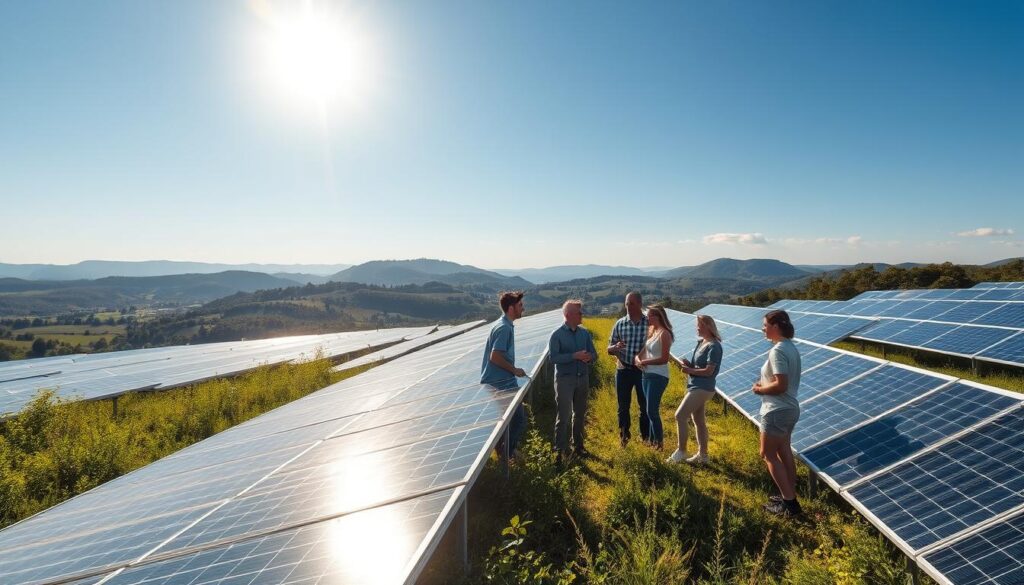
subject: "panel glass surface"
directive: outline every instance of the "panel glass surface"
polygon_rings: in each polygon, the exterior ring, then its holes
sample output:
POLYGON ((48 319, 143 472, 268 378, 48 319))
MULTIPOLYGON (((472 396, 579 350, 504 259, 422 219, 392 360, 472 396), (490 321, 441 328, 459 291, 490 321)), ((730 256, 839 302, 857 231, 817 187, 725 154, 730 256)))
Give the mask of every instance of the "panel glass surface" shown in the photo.
POLYGON ((927 342, 927 349, 934 351, 972 356, 985 349, 1009 338, 1017 333, 1011 330, 985 327, 975 327, 964 325, 927 342))
POLYGON ((402 583, 408 578, 421 543, 438 524, 443 511, 456 496, 458 490, 446 490, 436 493, 274 534, 247 539, 228 545, 128 569, 108 581, 108 585, 156 585, 163 584, 216 585, 255 584, 294 585, 341 585, 375 583, 402 583))
POLYGON ((993 347, 988 348, 979 354, 977 358, 1017 364, 1024 364, 1024 334, 1018 334, 1004 341, 993 347))
POLYGON ((913 549, 920 549, 1024 503, 1024 426, 1024 410, 1016 409, 958 439, 945 444, 933 451, 926 452, 850 490, 850 494, 913 549))
POLYGON ((864 376, 843 385, 801 406, 801 418, 794 431, 792 444, 797 451, 802 451, 816 443, 827 439, 900 405, 904 404, 925 393, 947 383, 947 380, 891 365, 885 365, 864 376))
POLYGON ((924 555, 923 560, 956 585, 1012 585, 1024 583, 1024 511, 1017 515, 992 525, 974 534, 924 555))
POLYGON ((833 388, 882 365, 881 363, 865 359, 861 357, 841 353, 838 357, 815 368, 806 370, 801 374, 798 392, 798 398, 802 404, 833 388))
POLYGON ((956 383, 875 421, 803 453, 804 457, 841 486, 848 484, 906 458, 1006 409, 1020 404, 1024 397, 1016 398, 962 383, 956 383))

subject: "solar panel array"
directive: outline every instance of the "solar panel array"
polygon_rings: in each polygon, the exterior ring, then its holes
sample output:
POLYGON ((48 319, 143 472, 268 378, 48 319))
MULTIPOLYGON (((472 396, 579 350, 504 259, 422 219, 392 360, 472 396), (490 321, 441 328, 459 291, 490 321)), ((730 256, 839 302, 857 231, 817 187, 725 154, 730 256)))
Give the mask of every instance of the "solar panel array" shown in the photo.
MULTIPOLYGON (((793 322, 801 332, 801 338, 806 340, 824 344, 828 344, 845 338, 855 332, 873 324, 873 319, 844 315, 840 316, 830 315, 791 315, 793 322)), ((761 308, 733 305, 712 304, 705 307, 701 312, 721 317, 723 321, 759 330, 766 311, 761 308)))
POLYGON ((197 383, 208 379, 239 374, 263 365, 282 363, 316 356, 318 351, 323 357, 334 358, 353 352, 382 347, 427 335, 434 327, 416 327, 347 332, 319 335, 294 336, 260 340, 229 342, 53 357, 10 362, 0 364, 0 414, 17 412, 42 389, 55 389, 59 397, 69 399, 95 399, 108 398, 132 391, 162 389, 197 383))
MULTIPOLYGON (((499 391, 479 383, 479 368, 488 328, 480 328, 379 366, 223 432, 0 531, 0 582, 43 584, 273 583, 278 584, 408 583, 416 579, 461 504, 526 391, 499 391)), ((516 364, 535 374, 543 364, 550 332, 562 322, 561 313, 554 311, 516 321, 516 364)))
POLYGON ((345 362, 332 369, 338 372, 372 364, 380 364, 403 356, 423 348, 446 340, 483 325, 486 321, 478 320, 455 326, 444 326, 433 332, 382 349, 345 362))
MULTIPOLYGON (((802 361, 800 396, 802 414, 793 434, 793 446, 802 460, 932 576, 942 583, 1009 583, 1024 580, 1020 551, 1024 549, 1024 406, 1022 395, 829 347, 803 339, 798 316, 794 318, 802 361), (1011 563, 993 568, 1005 555, 1016 558, 1011 563)), ((759 422, 760 397, 750 391, 770 348, 759 330, 729 321, 744 312, 720 311, 711 305, 700 312, 715 317, 723 337, 724 358, 716 383, 720 394, 753 422, 759 422)), ((672 311, 669 317, 680 331, 692 330, 692 316, 672 311)))
POLYGON ((1024 282, 983 282, 974 286, 973 288, 978 289, 980 288, 985 289, 1024 289, 1024 282))
POLYGON ((822 301, 786 300, 775 303, 771 308, 782 308, 796 316, 856 316, 875 319, 877 322, 852 334, 853 339, 882 343, 1016 366, 1024 366, 1024 290, 1016 291, 997 289, 932 289, 924 291, 868 291, 876 293, 929 293, 929 296, 856 298, 850 301, 822 301), (988 293, 1022 297, 1018 299, 984 300, 961 298, 932 298, 938 295, 961 297, 988 293))

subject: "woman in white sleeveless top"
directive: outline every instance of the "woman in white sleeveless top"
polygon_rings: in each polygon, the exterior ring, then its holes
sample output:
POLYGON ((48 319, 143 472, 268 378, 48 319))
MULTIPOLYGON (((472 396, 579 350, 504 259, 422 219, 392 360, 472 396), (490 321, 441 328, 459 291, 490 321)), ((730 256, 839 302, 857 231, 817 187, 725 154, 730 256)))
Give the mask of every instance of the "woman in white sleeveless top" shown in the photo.
POLYGON ((660 412, 660 404, 669 380, 669 370, 670 350, 673 340, 672 326, 663 307, 656 305, 648 307, 647 315, 649 326, 644 349, 635 357, 634 364, 643 371, 642 386, 650 422, 651 444, 660 450, 663 446, 663 427, 660 412))

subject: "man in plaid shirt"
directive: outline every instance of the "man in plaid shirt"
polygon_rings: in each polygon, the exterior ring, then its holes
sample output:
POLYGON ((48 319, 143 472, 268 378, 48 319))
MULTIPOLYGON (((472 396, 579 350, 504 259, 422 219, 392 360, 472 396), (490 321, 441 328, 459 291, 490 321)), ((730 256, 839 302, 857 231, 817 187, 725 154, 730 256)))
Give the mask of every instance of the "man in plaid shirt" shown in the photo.
POLYGON ((607 352, 617 358, 616 389, 618 404, 618 421, 621 445, 625 446, 631 436, 630 431, 630 405, 631 397, 635 392, 639 413, 639 428, 641 440, 650 441, 650 421, 646 408, 646 402, 642 388, 642 371, 634 365, 634 357, 642 351, 646 340, 648 321, 642 310, 642 301, 640 293, 634 291, 627 294, 625 300, 626 315, 618 320, 612 329, 607 352))

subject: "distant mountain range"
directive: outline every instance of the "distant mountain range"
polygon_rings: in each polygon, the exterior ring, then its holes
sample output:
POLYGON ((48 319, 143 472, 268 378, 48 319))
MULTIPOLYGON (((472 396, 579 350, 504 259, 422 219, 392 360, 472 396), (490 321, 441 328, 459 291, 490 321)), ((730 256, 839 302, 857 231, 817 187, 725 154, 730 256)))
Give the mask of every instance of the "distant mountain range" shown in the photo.
POLYGON ((482 290, 523 289, 530 287, 533 283, 517 276, 508 276, 475 267, 442 260, 426 259, 408 260, 373 261, 345 269, 330 277, 331 281, 391 286, 415 284, 419 285, 431 282, 436 282, 463 287, 474 287, 482 290))
POLYGON ((602 276, 656 276, 665 270, 664 268, 638 268, 623 266, 614 266, 591 264, 585 265, 574 265, 554 266, 546 268, 502 269, 497 269, 493 271, 506 276, 517 276, 536 284, 542 284, 550 282, 559 282, 585 278, 592 278, 602 276))
POLYGON ((122 261, 89 260, 69 265, 41 264, 10 264, 0 263, 0 277, 10 277, 31 280, 91 280, 113 276, 144 277, 189 274, 209 274, 228 271, 244 271, 270 274, 281 273, 294 274, 299 277, 310 276, 328 276, 351 266, 350 264, 226 264, 159 260, 134 262, 122 261))
POLYGON ((0 278, 0 316, 40 314, 49 315, 79 311, 91 311, 102 308, 115 309, 128 306, 185 305, 207 302, 241 292, 294 287, 301 283, 256 272, 226 271, 214 274, 191 274, 149 277, 109 277, 92 280, 48 281, 32 281, 14 278, 0 278))

